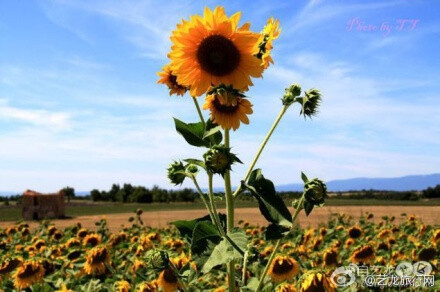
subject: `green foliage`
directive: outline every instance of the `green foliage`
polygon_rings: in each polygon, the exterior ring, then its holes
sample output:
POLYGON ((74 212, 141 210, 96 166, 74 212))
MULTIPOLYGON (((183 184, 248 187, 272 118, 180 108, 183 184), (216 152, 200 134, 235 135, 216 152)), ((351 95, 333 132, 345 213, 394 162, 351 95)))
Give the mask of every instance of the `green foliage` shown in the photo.
POLYGON ((177 132, 185 139, 187 143, 193 146, 200 147, 205 147, 209 148, 213 145, 217 145, 221 143, 222 139, 222 135, 220 131, 220 127, 215 124, 210 120, 207 121, 205 126, 202 122, 192 123, 186 123, 176 118, 174 118, 175 127, 177 132))
POLYGON ((430 187, 423 191, 423 197, 428 198, 440 198, 440 184, 435 186, 437 187, 433 187, 435 188, 430 187))

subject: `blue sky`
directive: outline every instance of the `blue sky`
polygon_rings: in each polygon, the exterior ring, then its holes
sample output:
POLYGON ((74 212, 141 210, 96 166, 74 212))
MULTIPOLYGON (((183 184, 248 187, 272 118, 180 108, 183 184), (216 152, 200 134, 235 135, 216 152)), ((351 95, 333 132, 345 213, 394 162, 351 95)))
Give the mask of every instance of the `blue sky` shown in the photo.
MULTIPOLYGON (((247 93, 255 107, 250 126, 243 126, 231 135, 233 150, 245 163, 249 162, 280 108, 280 99, 285 87, 292 83, 300 83, 304 89, 315 87, 323 91, 323 102, 318 116, 312 120, 301 119, 298 107, 291 108, 264 152, 257 166, 263 168, 265 176, 280 184, 300 182, 300 171, 327 180, 357 177, 389 177, 440 172, 440 59, 437 54, 440 48, 440 20, 434 16, 440 7, 440 3, 433 1, 207 1, 96 1, 56 0, 52 1, 0 1, 0 190, 21 191, 28 188, 44 191, 54 191, 70 184, 78 190, 107 189, 113 183, 129 183, 172 188, 166 178, 166 166, 174 159, 199 156, 204 151, 187 145, 174 130, 172 116, 188 122, 197 121, 196 112, 188 95, 184 98, 169 97, 166 88, 156 84, 156 74, 167 61, 166 56, 170 46, 169 36, 176 23, 194 13, 202 13, 204 7, 225 6, 228 14, 242 10, 242 23, 251 21, 253 31, 260 31, 270 16, 280 19, 282 34, 274 45, 273 56, 275 62, 247 93), (379 29, 384 22, 393 29, 387 34, 379 29), (406 20, 404 28, 399 30, 402 20, 406 20), (357 21, 363 25, 349 27, 357 21)), ((234 184, 238 183, 245 169, 242 165, 233 168, 234 184)))

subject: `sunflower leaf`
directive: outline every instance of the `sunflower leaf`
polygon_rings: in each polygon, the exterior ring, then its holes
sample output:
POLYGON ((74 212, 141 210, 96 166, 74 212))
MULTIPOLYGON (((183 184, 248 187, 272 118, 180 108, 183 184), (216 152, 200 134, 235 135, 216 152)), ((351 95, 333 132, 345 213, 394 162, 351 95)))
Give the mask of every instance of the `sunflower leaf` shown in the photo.
POLYGON ((205 130, 204 126, 202 122, 194 123, 186 123, 176 118, 174 118, 175 126, 177 132, 183 136, 187 143, 193 146, 200 147, 210 147, 210 145, 209 141, 204 140, 203 138, 205 130))
POLYGON ((221 237, 215 225, 208 221, 200 221, 196 223, 196 224, 193 230, 191 246, 191 253, 196 254, 202 253, 206 249, 208 239, 216 244, 220 243, 221 237))
POLYGON ((218 145, 222 142, 223 138, 221 131, 221 127, 213 122, 209 118, 206 124, 206 128, 205 132, 203 136, 203 140, 211 142, 214 145, 218 145))

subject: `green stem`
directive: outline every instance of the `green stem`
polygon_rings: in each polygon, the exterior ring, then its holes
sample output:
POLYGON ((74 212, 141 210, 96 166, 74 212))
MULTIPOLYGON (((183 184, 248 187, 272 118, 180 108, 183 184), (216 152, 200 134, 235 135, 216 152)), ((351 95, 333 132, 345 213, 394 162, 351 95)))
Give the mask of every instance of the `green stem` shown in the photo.
POLYGON ((199 105, 196 97, 192 97, 193 100, 197 110, 199 116, 204 128, 205 128, 205 121, 199 105))
POLYGON ((186 284, 183 282, 181 278, 178 270, 176 266, 170 261, 170 263, 169 263, 171 268, 175 274, 175 275, 177 278, 179 285, 182 289, 184 291, 188 291, 186 284))
MULTIPOLYGON (((225 192, 227 212, 227 233, 231 233, 234 226, 234 199, 232 193, 230 174, 230 170, 227 170, 224 176, 225 188, 225 192)), ((229 292, 235 292, 235 265, 234 261, 228 262, 228 280, 229 292)), ((224 142, 226 147, 230 147, 229 129, 225 129, 224 138, 224 142)))
MULTIPOLYGON (((264 281, 264 279, 273 260, 280 246, 282 239, 281 237, 280 239, 278 239, 269 259, 261 276, 257 287, 256 292, 260 291, 262 285, 264 281)), ((292 218, 292 227, 293 229, 293 225, 297 218, 304 202, 305 198, 304 193, 296 207, 295 212, 292 218)))
POLYGON ((209 213, 211 220, 214 225, 217 225, 216 222, 213 212, 211 209, 210 205, 209 205, 204 196, 204 194, 201 189, 195 177, 192 178, 192 179, 197 190, 203 202, 209 213))
MULTIPOLYGON (((241 180, 245 182, 248 180, 251 173, 255 166, 255 165, 259 158, 267 143, 274 131, 278 125, 281 119, 285 113, 289 106, 290 105, 284 105, 281 110, 271 128, 264 139, 252 162, 249 167, 247 172, 243 180, 241 180)), ((234 198, 239 195, 240 192, 242 188, 242 187, 241 183, 235 191, 233 195, 234 198)))
POLYGON ((243 261, 242 278, 242 286, 246 286, 246 276, 248 261, 248 257, 249 255, 248 251, 246 251, 244 257, 243 261))

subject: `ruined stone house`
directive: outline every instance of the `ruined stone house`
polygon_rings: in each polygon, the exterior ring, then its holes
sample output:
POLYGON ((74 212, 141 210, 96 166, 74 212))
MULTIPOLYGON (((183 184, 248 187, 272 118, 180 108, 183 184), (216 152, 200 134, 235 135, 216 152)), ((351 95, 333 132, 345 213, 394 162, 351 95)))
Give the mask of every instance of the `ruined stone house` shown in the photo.
POLYGON ((65 215, 65 206, 64 193, 61 191, 57 193, 51 194, 44 194, 36 192, 31 190, 28 190, 23 193, 22 203, 23 205, 22 213, 24 220, 35 220, 46 219, 63 218, 65 215))

